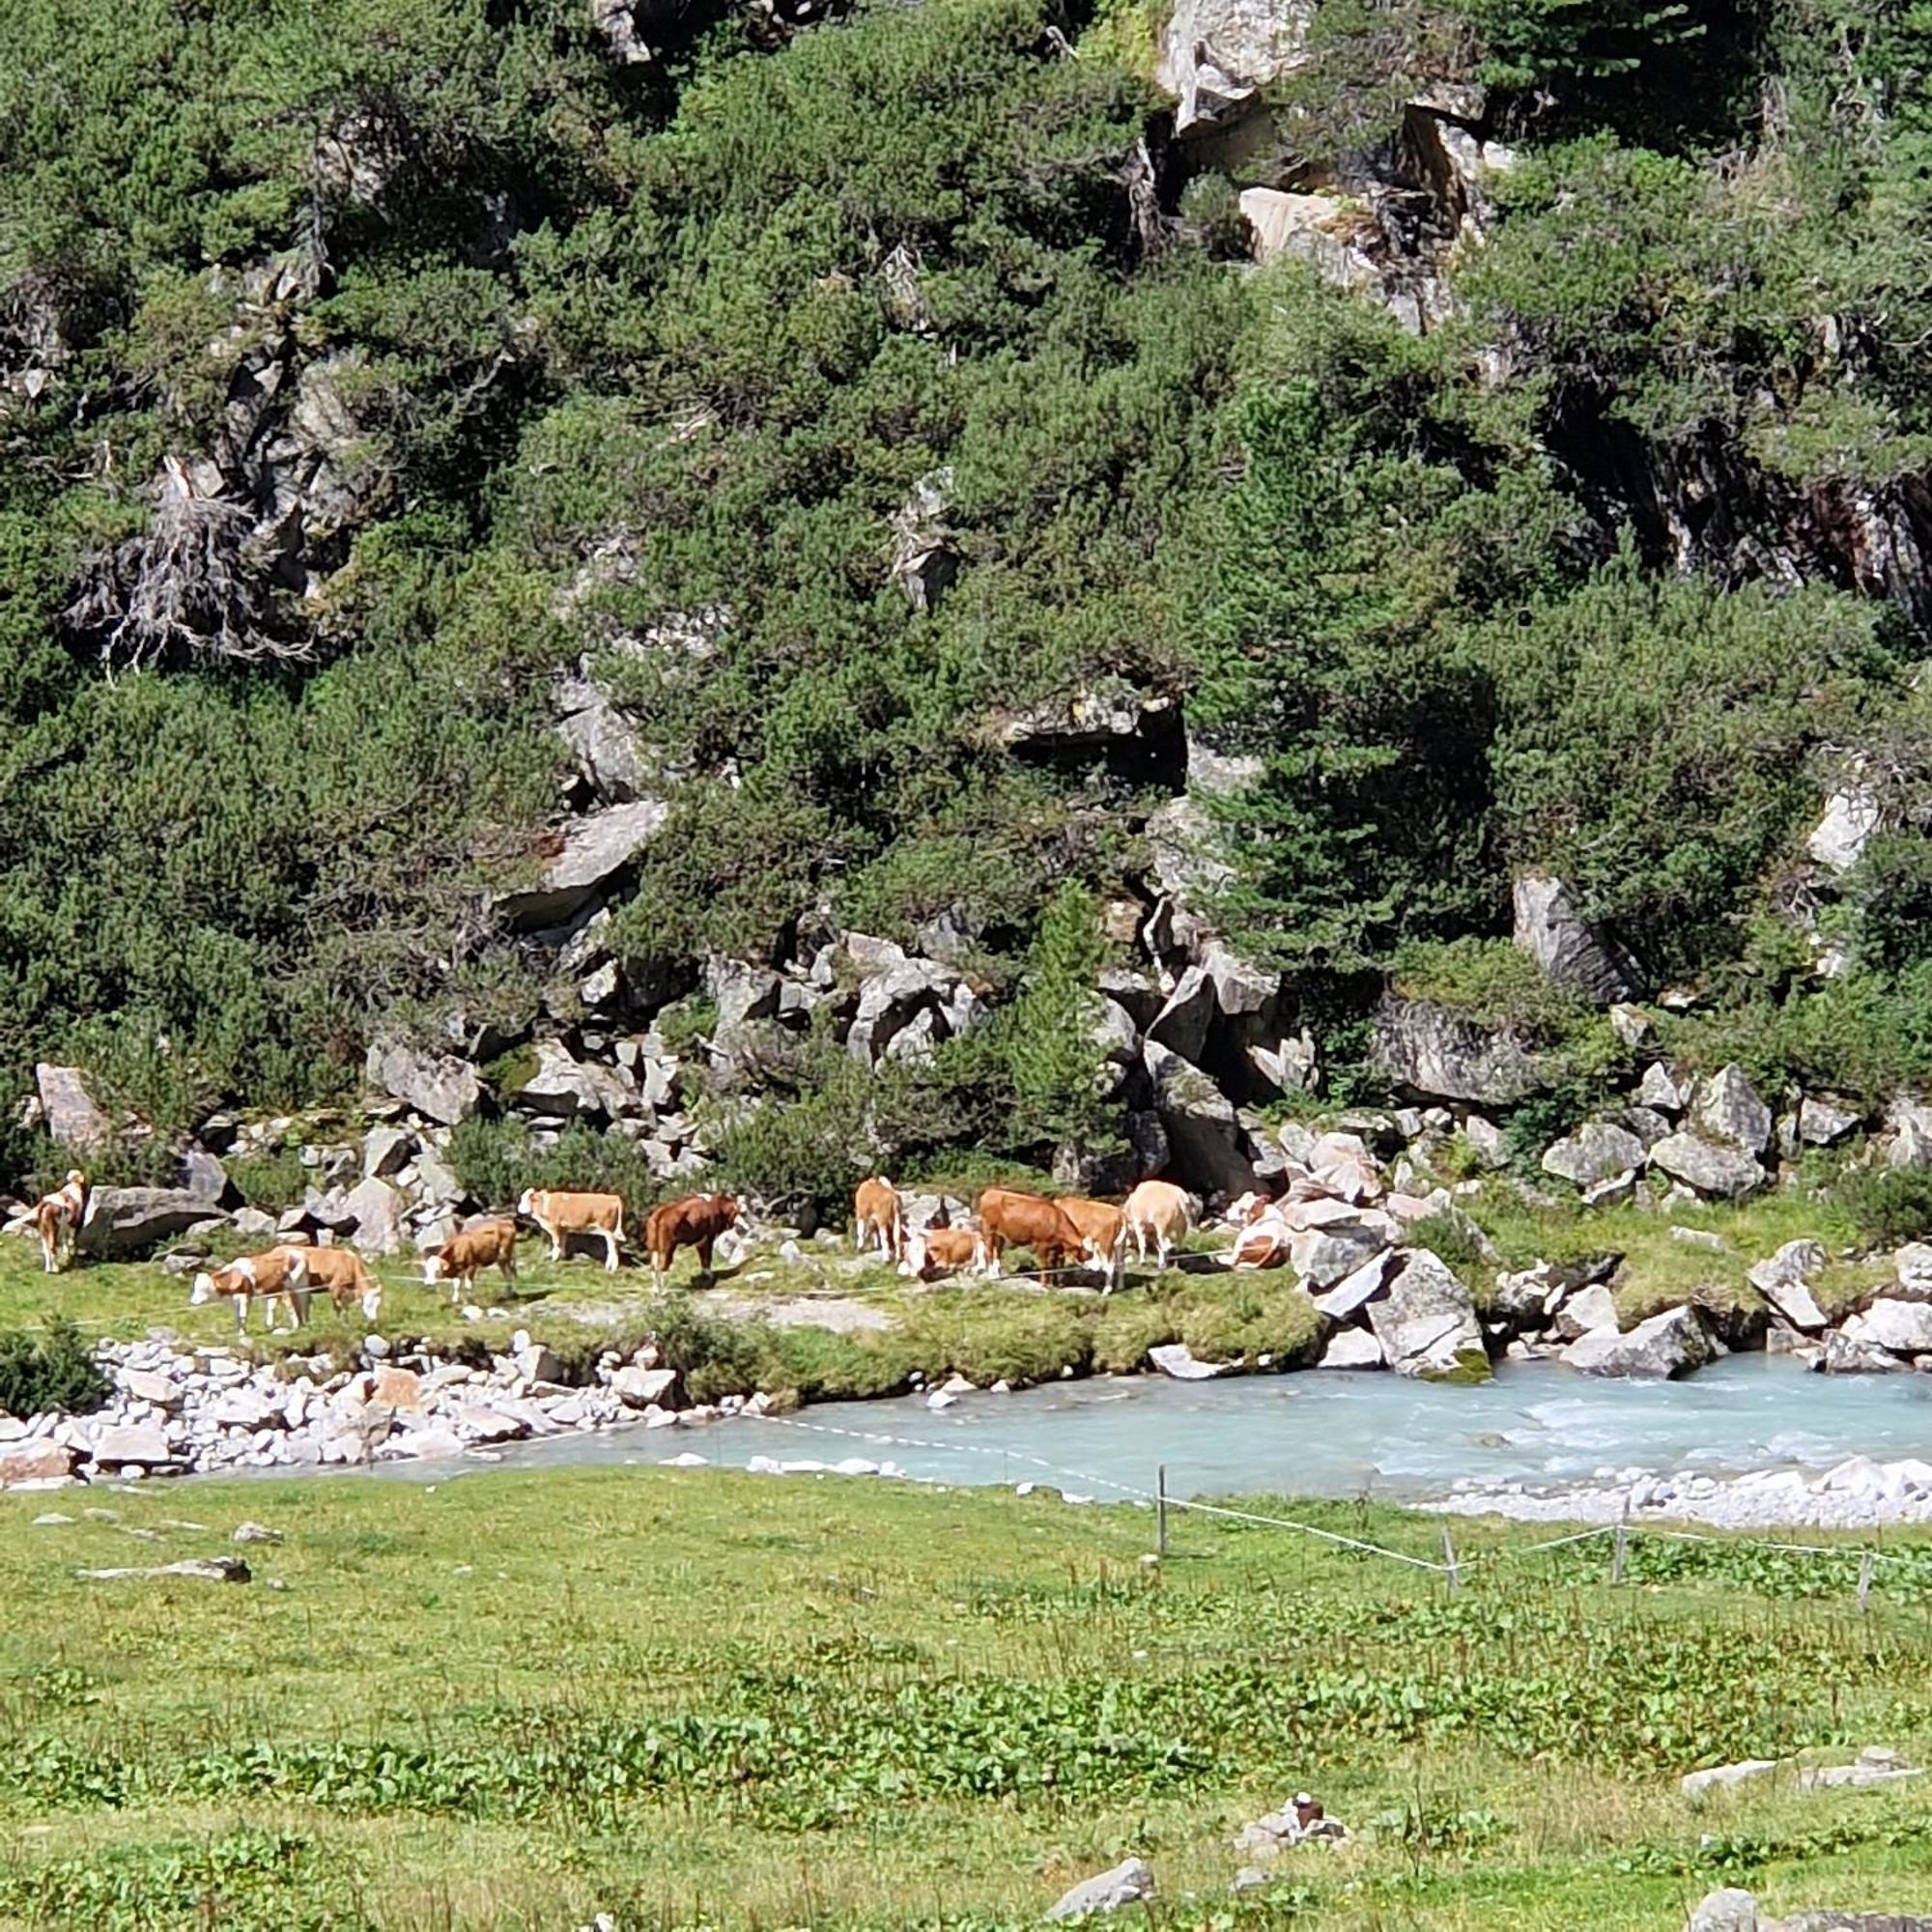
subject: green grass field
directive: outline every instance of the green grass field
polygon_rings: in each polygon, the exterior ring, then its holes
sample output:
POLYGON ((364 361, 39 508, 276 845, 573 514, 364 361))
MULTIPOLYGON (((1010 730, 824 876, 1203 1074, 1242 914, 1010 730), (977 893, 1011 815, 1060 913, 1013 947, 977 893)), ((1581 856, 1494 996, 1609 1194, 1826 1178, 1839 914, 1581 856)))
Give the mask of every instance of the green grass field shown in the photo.
MULTIPOLYGON (((1185 1516, 1158 1565, 1146 1512, 1067 1508, 1049 1497, 647 1469, 171 1486, 0 1498, 1 1925, 572 1927, 605 1910, 622 1926, 1027 1925, 1074 1879, 1137 1852, 1155 1866, 1165 1925, 1481 1928, 1673 1928, 1709 1885, 1743 1880, 1779 1910, 1806 1903, 1932 1910, 1932 1812, 1918 1784, 1855 1795, 1755 1790, 1697 1809, 1676 1788, 1683 1770, 1738 1756, 1882 1742, 1932 1761, 1932 1561, 1892 1567, 1863 1618, 1850 1603, 1850 1568, 1714 1546, 1642 1545, 1626 1584, 1608 1587, 1602 1545, 1531 1556, 1532 1532, 1459 1524, 1465 1586, 1285 1534, 1185 1516), (1234 1895, 1235 1832, 1304 1785, 1355 1830, 1350 1846, 1287 1853, 1267 1891, 1234 1895), (222 1551, 244 1517, 281 1530, 284 1543, 250 1548, 253 1584, 80 1581, 74 1571, 222 1551), (33 1527, 50 1506, 75 1521, 33 1527)), ((1303 1506, 1302 1515, 1423 1554, 1439 1549, 1438 1525, 1381 1509, 1303 1506)))

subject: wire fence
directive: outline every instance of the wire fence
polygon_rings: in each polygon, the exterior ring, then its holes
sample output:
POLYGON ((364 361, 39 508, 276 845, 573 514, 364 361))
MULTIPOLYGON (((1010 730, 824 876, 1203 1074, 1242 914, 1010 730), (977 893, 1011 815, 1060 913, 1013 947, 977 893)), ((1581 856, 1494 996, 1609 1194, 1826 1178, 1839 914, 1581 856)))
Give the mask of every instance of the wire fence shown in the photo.
POLYGON ((1285 1532, 1444 1578, 1457 1591, 1469 1573, 1605 1540, 1611 1543, 1610 1582, 1622 1584, 1630 1548, 1640 1539, 1687 1545, 1701 1545, 1860 1565, 1856 1593, 1860 1610, 1865 1609, 1878 1566, 1894 1564, 1926 1567, 1927 1551, 1888 1549, 1867 1543, 1805 1544, 1634 1520, 1627 1502, 1623 1518, 1529 1543, 1504 1543, 1458 1552, 1450 1526, 1442 1527, 1443 1556, 1439 1561, 1293 1518, 1174 1494, 1167 1490, 1163 1464, 1151 1488, 1059 1464, 1031 1452, 1008 1446, 911 1437, 875 1430, 864 1431, 781 1416, 763 1415, 753 1418, 774 1427, 878 1446, 1000 1460, 1008 1476, 1015 1464, 1079 1486, 1083 1497, 1100 1490, 1156 1512, 1157 1553, 1167 1554, 1167 1517, 1172 1511, 1285 1532))

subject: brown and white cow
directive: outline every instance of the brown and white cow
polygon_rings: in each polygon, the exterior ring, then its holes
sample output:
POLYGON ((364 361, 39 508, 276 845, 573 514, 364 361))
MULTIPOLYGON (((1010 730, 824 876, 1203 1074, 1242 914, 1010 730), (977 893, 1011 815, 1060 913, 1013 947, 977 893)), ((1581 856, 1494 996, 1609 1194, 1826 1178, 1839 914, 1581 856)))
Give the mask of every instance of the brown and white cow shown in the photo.
POLYGON ((89 1189, 83 1172, 70 1169, 61 1187, 42 1197, 34 1208, 33 1219, 43 1252, 43 1271, 58 1272, 71 1262, 77 1235, 85 1214, 89 1189))
POLYGON ((309 1288, 326 1290, 339 1313, 346 1313, 352 1304, 358 1304, 365 1321, 372 1323, 379 1320, 383 1288, 361 1257, 353 1250, 329 1245, 300 1248, 309 1288))
POLYGON ((611 1193, 526 1189, 518 1201, 517 1214, 534 1222, 550 1240, 552 1263, 562 1260, 565 1242, 571 1235, 598 1236, 606 1245, 606 1271, 614 1272, 618 1269, 618 1244, 623 1238, 623 1204, 620 1197, 611 1193))
POLYGON ((1109 1291, 1120 1286, 1123 1275, 1126 1236, 1125 1216, 1121 1207, 1081 1197, 1062 1197, 1057 1204, 1080 1233, 1086 1253, 1094 1264, 1105 1273, 1109 1291))
POLYGON ((884 1260, 896 1261, 904 1245, 904 1215, 901 1198, 889 1178, 873 1177, 862 1181, 854 1193, 854 1234, 857 1250, 862 1256, 875 1237, 884 1260))
POLYGON ((662 1290, 679 1247, 691 1247, 696 1251, 702 1275, 710 1276, 714 1242, 738 1220, 738 1200, 725 1194, 695 1195, 661 1205, 651 1210, 646 1220, 645 1242, 656 1288, 662 1290))
POLYGON ((1123 1208, 1127 1232, 1133 1238, 1138 1259, 1145 1263, 1150 1236, 1155 1243, 1158 1266, 1165 1271, 1172 1252, 1194 1223, 1196 1203, 1185 1191, 1169 1181, 1151 1179, 1140 1182, 1127 1196, 1123 1208))
POLYGON ((1033 1249, 1037 1268, 1043 1278, 1047 1271, 1080 1264, 1087 1251, 1080 1231, 1056 1202, 1038 1196, 1002 1188, 987 1188, 979 1199, 978 1213, 989 1274, 998 1277, 1003 1251, 1009 1246, 1024 1246, 1033 1249))
POLYGON ((514 1285, 516 1278, 515 1251, 518 1232, 515 1220, 507 1216, 478 1220, 458 1232, 424 1260, 424 1284, 433 1286, 446 1279, 451 1285, 451 1303, 457 1305, 466 1292, 473 1292, 475 1277, 484 1267, 496 1265, 506 1283, 514 1285))
POLYGON ((307 1254, 301 1247, 278 1247, 242 1258, 214 1270, 198 1272, 193 1278, 190 1294, 191 1307, 223 1297, 233 1301, 238 1334, 244 1330, 250 1300, 261 1297, 269 1330, 275 1328, 274 1308, 278 1299, 290 1307, 292 1331, 306 1320, 308 1300, 307 1254))
POLYGON ((968 1268, 985 1269, 986 1257, 982 1236, 976 1229, 939 1225, 914 1231, 907 1236, 900 1272, 924 1281, 944 1272, 954 1272, 968 1268))

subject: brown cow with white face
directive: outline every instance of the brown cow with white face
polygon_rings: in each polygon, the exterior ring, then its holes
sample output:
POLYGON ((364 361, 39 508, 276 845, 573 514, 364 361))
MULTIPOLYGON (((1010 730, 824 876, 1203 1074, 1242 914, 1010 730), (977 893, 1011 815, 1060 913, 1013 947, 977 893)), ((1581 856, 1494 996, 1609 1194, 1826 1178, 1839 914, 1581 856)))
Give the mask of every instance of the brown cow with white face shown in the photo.
POLYGON ((479 1220, 459 1231, 426 1258, 424 1267, 425 1285, 434 1285, 446 1280, 451 1284, 451 1305, 457 1304, 466 1292, 473 1293, 475 1277, 484 1267, 497 1265, 508 1285, 516 1284, 515 1251, 518 1232, 515 1220, 506 1216, 479 1220))
POLYGON ((1080 1233, 1086 1252, 1095 1265, 1105 1273, 1109 1292, 1121 1285, 1123 1272, 1127 1225, 1122 1208, 1111 1204, 1078 1197, 1062 1197, 1057 1204, 1080 1233))
POLYGON ((855 1192, 853 1227, 857 1251, 863 1256, 873 1240, 877 1241, 882 1258, 892 1262, 898 1258, 904 1243, 903 1204, 891 1179, 877 1176, 861 1182, 855 1192))
POLYGON ((274 1309, 278 1301, 289 1308, 292 1332, 306 1321, 309 1294, 306 1252, 301 1247, 276 1247, 255 1255, 241 1258, 215 1270, 198 1272, 191 1283, 190 1305, 195 1306, 216 1299, 229 1298, 235 1307, 237 1334, 243 1333, 251 1298, 262 1299, 268 1327, 271 1332, 275 1325, 274 1309))
POLYGON ((352 1305, 358 1305, 366 1321, 372 1323, 379 1320, 383 1289, 361 1257, 350 1249, 331 1246, 303 1247, 301 1251, 309 1288, 326 1290, 338 1311, 346 1313, 352 1305))
POLYGON ((33 1220, 43 1252, 43 1271, 58 1272, 71 1263, 77 1235, 85 1214, 89 1189, 83 1172, 70 1169, 61 1187, 42 1197, 34 1208, 33 1220))

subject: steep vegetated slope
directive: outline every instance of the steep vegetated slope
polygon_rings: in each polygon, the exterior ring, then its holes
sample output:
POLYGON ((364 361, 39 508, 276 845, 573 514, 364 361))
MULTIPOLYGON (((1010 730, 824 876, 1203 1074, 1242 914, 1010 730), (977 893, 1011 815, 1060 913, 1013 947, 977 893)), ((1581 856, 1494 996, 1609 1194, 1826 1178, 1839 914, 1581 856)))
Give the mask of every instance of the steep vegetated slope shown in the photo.
MULTIPOLYGON (((1529 1035, 1586 1031, 1585 1013, 1509 945, 1513 884, 1555 874, 1627 991, 1696 990, 1681 1047, 1869 1097, 1932 1076, 1925 635, 1932 460, 1919 355, 1932 319, 1923 87, 1932 41, 1909 7, 1360 3, 1065 12, 1037 0, 939 0, 834 14, 563 0, 340 0, 328 6, 29 4, 0 55, 0 1056, 10 1093, 46 1057, 79 1059, 126 1104, 173 1130, 221 1102, 289 1108, 351 1092, 378 1033, 459 1047, 514 1092, 545 1037, 706 1038, 751 1178, 810 1193, 835 1150, 1103 1154, 1130 1137, 1139 1088, 1097 1078, 1088 986, 1133 947, 1199 957, 1210 924, 1262 979, 1269 1032, 1308 1028, 1333 1095, 1366 1084, 1366 1019, 1387 980, 1529 1035), (950 963, 864 1052, 831 1037, 856 931, 950 963), (797 1095, 783 1124, 743 1101, 797 1095)), ((1239 1098, 1294 1082, 1249 1054, 1239 1098)))

